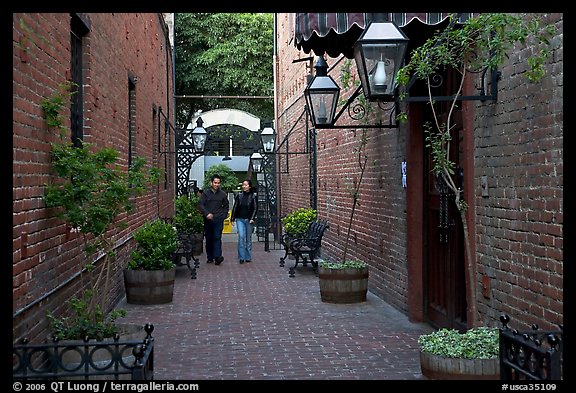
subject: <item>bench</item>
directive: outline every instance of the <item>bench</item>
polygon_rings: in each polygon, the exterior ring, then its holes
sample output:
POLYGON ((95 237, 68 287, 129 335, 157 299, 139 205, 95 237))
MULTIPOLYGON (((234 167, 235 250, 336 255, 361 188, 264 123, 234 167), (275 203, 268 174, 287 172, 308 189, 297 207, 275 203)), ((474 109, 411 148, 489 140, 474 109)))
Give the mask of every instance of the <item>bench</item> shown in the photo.
POLYGON ((295 265, 289 268, 289 277, 295 277, 295 269, 299 262, 304 266, 307 266, 309 260, 313 267, 315 274, 318 274, 318 262, 314 260, 318 254, 320 248, 323 235, 325 230, 329 228, 329 224, 326 221, 320 220, 315 221, 311 222, 305 234, 297 238, 291 238, 285 235, 282 236, 281 242, 285 249, 285 254, 280 260, 280 266, 283 267, 285 258, 289 255, 293 256, 295 260, 295 265))
POLYGON ((26 338, 19 344, 13 345, 13 379, 25 381, 31 380, 88 379, 104 379, 153 380, 154 372, 154 338, 150 335, 154 329, 153 325, 147 323, 143 328, 147 334, 143 340, 124 340, 120 337, 116 337, 113 341, 101 341, 91 340, 81 344, 71 344, 65 341, 53 341, 42 344, 30 344, 26 338), (74 363, 67 363, 64 359, 70 355, 79 362, 74 363), (106 360, 95 360, 94 356, 105 356, 106 360), (129 363, 126 359, 130 359, 129 363))
POLYGON ((190 271, 191 275, 191 279, 197 279, 197 274, 196 270, 199 266, 199 260, 195 257, 193 253, 195 248, 195 238, 185 233, 178 233, 178 237, 179 245, 176 251, 172 253, 172 260, 175 265, 180 266, 184 266, 182 260, 184 257, 185 263, 190 271), (193 260, 195 264, 191 265, 191 260, 193 260))
POLYGON ((499 332, 499 341, 500 349, 499 353, 500 375, 500 380, 563 380, 563 330, 561 325, 559 331, 539 331, 537 325, 532 325, 532 331, 523 332, 507 327, 511 317, 507 315, 503 315, 499 318, 503 325, 499 332))

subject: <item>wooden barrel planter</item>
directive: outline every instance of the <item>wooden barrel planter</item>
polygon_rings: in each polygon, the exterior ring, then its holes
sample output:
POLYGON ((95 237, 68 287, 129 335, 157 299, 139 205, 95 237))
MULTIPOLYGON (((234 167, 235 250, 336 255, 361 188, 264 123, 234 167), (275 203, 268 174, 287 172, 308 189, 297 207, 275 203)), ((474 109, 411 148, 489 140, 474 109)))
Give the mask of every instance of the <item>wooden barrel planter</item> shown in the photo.
POLYGON ((124 281, 126 292, 127 302, 133 304, 160 304, 172 302, 173 298, 175 273, 177 269, 173 268, 168 270, 138 270, 124 269, 124 281))
POLYGON ((319 280, 321 299, 323 302, 344 304, 362 302, 366 301, 368 285, 369 272, 368 267, 359 269, 355 268, 335 269, 329 269, 319 266, 319 280))
POLYGON ((498 358, 488 359, 473 359, 449 358, 424 352, 420 352, 420 362, 422 374, 429 379, 440 380, 498 380, 500 376, 499 363, 498 358))

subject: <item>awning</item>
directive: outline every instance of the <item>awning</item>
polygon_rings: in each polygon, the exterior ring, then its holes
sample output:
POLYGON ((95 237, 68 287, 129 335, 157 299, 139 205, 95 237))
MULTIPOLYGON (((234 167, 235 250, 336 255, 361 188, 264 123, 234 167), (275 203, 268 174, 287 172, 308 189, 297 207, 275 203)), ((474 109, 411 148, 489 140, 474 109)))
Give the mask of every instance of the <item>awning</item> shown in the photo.
MULTIPOLYGON (((308 54, 313 51, 316 56, 325 53, 334 58, 342 54, 349 59, 353 59, 353 46, 362 33, 365 27, 372 19, 372 13, 296 13, 294 42, 296 47, 308 54)), ((397 23, 412 41, 420 37, 428 36, 438 29, 446 26, 449 13, 388 13, 388 19, 397 23), (412 37, 407 33, 412 32, 412 37)), ((473 14, 465 13, 460 16, 459 22, 463 22, 473 14)))

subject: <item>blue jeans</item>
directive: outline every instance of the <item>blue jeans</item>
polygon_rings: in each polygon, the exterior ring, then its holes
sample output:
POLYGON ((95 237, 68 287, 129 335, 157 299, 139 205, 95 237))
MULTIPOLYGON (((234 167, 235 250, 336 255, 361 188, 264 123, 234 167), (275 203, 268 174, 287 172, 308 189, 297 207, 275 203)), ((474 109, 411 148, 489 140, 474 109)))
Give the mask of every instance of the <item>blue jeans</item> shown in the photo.
POLYGON ((249 219, 237 218, 236 223, 238 238, 238 259, 246 261, 252 259, 251 255, 252 245, 251 239, 252 229, 252 224, 250 224, 249 219))
POLYGON ((222 234, 224 223, 224 218, 214 218, 211 220, 204 219, 204 226, 206 242, 206 246, 207 260, 214 260, 214 259, 222 256, 222 234))

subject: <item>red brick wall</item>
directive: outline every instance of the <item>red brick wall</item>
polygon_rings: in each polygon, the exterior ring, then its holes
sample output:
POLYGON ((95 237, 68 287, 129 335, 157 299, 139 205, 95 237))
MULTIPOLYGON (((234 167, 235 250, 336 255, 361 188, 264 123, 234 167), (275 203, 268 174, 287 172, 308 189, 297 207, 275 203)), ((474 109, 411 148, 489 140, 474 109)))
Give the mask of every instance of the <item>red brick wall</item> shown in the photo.
MULTIPOLYGON (((82 249, 83 245, 80 235, 69 233, 64 223, 43 207, 44 185, 50 181, 50 143, 58 140, 57 135, 46 126, 40 104, 42 100, 51 96, 70 78, 70 15, 66 13, 51 14, 13 14, 13 154, 13 287, 14 337, 42 337, 46 328, 46 310, 60 312, 60 306, 79 289, 80 283, 76 275, 87 262, 82 249)), ((164 159, 158 155, 156 126, 152 108, 159 108, 173 116, 172 54, 167 31, 161 14, 109 13, 84 14, 91 24, 89 33, 84 37, 84 140, 96 147, 114 147, 120 152, 121 164, 126 168, 128 147, 128 74, 136 76, 134 154, 145 158, 148 164, 163 168, 164 159)), ((125 266, 132 246, 131 233, 146 220, 171 214, 174 184, 171 179, 166 191, 162 183, 152 186, 146 194, 136 199, 137 214, 121 215, 119 219, 128 225, 126 229, 109 231, 115 242, 121 266, 125 266)), ((113 307, 124 296, 121 269, 114 271, 114 287, 109 291, 108 308, 113 307)), ((69 127, 69 112, 67 108, 64 117, 69 127)), ((170 156, 169 165, 175 162, 170 156)))
POLYGON ((477 105, 475 120, 475 175, 476 245, 479 281, 488 280, 487 298, 479 294, 479 310, 487 320, 498 318, 500 312, 507 313, 524 328, 534 323, 544 328, 554 328, 556 324, 563 322, 563 19, 561 14, 551 14, 541 23, 555 25, 559 33, 551 42, 552 57, 546 66, 547 77, 537 83, 530 83, 521 73, 527 69, 526 61, 533 53, 531 48, 512 50, 508 63, 501 68, 502 76, 498 86, 498 101, 488 105, 477 105), (486 175, 488 184, 488 196, 482 198, 480 180, 486 175), (551 326, 542 326, 547 320, 551 326))
MULTIPOLYGON (((474 188, 471 206, 476 246, 478 309, 485 324, 497 325, 499 314, 507 312, 520 328, 536 322, 544 328, 552 328, 555 323, 563 323, 563 289, 563 166, 562 162, 563 120, 563 83, 562 14, 553 14, 544 22, 555 24, 560 33, 552 40, 553 57, 547 66, 547 76, 538 84, 531 84, 519 73, 526 68, 526 60, 531 54, 530 49, 513 51, 510 59, 501 70, 497 102, 477 102, 473 125, 475 138, 474 163, 474 188), (488 176, 489 198, 481 197, 480 176, 488 176), (488 276, 488 298, 483 297, 482 284, 488 276)), ((407 259, 407 219, 406 202, 407 190, 401 187, 401 162, 406 155, 407 144, 405 128, 369 130, 368 156, 369 160, 352 229, 348 255, 368 261, 372 267, 369 285, 371 291, 403 312, 408 313, 407 288, 408 276, 407 259)), ((331 227, 325 235, 322 248, 322 259, 339 260, 344 246, 346 229, 352 202, 345 185, 358 179, 359 173, 353 153, 360 130, 351 129, 317 130, 318 168, 318 208, 320 217, 329 219, 331 227)), ((292 61, 314 55, 298 51, 293 42, 294 14, 278 14, 278 119, 277 130, 281 141, 295 123, 303 108, 308 63, 292 61)), ((289 172, 281 174, 278 182, 280 216, 300 206, 309 206, 308 157, 303 155, 290 157, 289 172)), ((340 86, 340 62, 330 74, 340 86)), ((303 132, 304 123, 302 119, 292 133, 303 132)), ((375 108, 376 115, 386 122, 388 118, 375 108)), ((329 68, 338 60, 327 58, 329 68)), ((342 118, 340 124, 351 124, 342 118)))
MULTIPOLYGON (((401 163, 405 156, 405 130, 383 129, 367 129, 368 143, 365 152, 369 157, 360 192, 359 203, 356 207, 346 259, 359 258, 371 264, 370 290, 403 311, 407 311, 406 218, 406 191, 401 184, 401 163)), ((317 152, 317 196, 319 216, 330 221, 330 228, 323 238, 322 259, 337 261, 341 260, 353 201, 350 192, 360 177, 360 170, 353 151, 358 147, 362 130, 351 128, 347 129, 317 130, 316 140, 317 152)), ((294 124, 298 124, 289 138, 291 151, 295 151, 298 137, 304 134, 305 119, 295 122, 303 110, 304 101, 303 93, 306 86, 309 61, 293 63, 293 60, 315 55, 298 51, 291 40, 293 14, 278 14, 279 83, 278 90, 279 119, 277 129, 281 141, 294 124)), ((281 217, 297 207, 309 207, 309 193, 310 189, 308 155, 289 156, 289 173, 281 174, 279 196, 281 217)), ((375 124, 375 118, 381 118, 384 123, 388 122, 387 112, 381 111, 376 104, 372 104, 371 124, 375 124)), ((329 74, 340 86, 341 68, 345 62, 341 61, 329 74)), ((348 119, 343 115, 338 124, 360 124, 348 119)), ((327 58, 329 68, 337 64, 337 59, 327 58)), ((353 90, 341 93, 341 98, 349 96, 353 90)), ((354 79, 356 67, 354 63, 351 67, 354 79)), ((282 155, 279 160, 286 160, 282 155)))

